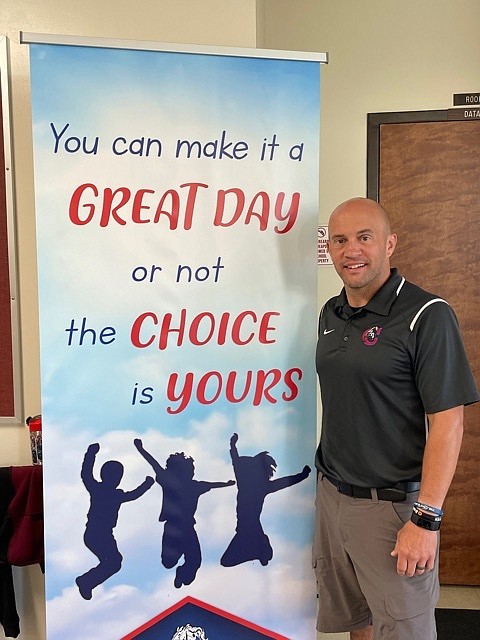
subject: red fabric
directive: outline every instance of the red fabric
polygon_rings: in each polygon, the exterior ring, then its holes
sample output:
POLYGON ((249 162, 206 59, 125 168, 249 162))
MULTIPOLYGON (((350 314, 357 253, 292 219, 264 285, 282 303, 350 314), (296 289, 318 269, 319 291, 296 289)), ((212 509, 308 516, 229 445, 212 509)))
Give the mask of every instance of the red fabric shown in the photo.
POLYGON ((19 467, 11 467, 11 477, 14 490, 14 495, 10 503, 7 514, 12 526, 12 533, 7 552, 7 559, 10 565, 23 566, 38 563, 43 563, 44 555, 43 504, 42 469, 41 465, 19 467))
POLYGON ((42 466, 32 466, 20 467, 0 467, 0 624, 3 628, 5 636, 16 638, 20 633, 19 619, 16 607, 14 586, 12 572, 12 565, 22 566, 39 563, 43 571, 44 552, 43 547, 43 507, 42 466))

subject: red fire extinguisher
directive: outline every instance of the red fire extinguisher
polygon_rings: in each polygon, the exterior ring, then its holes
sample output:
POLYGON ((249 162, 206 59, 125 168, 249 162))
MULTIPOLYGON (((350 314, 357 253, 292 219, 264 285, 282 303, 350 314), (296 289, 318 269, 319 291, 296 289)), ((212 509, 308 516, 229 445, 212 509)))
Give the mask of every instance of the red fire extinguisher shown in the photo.
POLYGON ((32 457, 32 461, 34 465, 42 465, 42 418, 40 414, 35 416, 26 418, 26 423, 29 428, 32 457))

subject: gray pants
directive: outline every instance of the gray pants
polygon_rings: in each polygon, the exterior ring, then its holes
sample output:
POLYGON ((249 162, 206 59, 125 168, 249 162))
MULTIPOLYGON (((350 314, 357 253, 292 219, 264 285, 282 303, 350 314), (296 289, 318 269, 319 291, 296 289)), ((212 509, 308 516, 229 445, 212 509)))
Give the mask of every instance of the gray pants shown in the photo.
POLYGON ((319 602, 317 629, 323 632, 343 632, 362 628, 373 623, 375 640, 433 640, 437 639, 434 612, 439 595, 438 566, 438 552, 434 571, 411 577, 397 575, 396 569, 397 559, 390 555, 395 545, 397 532, 410 518, 413 502, 419 497, 417 492, 408 494, 405 503, 353 498, 340 494, 328 480, 319 476, 317 487, 316 522, 313 550, 313 564, 316 574, 319 602))

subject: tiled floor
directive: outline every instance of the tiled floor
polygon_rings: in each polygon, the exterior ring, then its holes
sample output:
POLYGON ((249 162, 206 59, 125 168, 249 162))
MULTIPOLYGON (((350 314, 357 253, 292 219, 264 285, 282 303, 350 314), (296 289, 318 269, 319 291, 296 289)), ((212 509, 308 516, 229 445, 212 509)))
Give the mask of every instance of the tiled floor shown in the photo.
MULTIPOLYGON (((438 605, 439 608, 452 608, 475 609, 480 609, 480 587, 441 586, 441 590, 440 599, 438 605)), ((328 634, 320 633, 317 636, 317 640, 349 640, 349 633, 328 634)))
POLYGON ((440 598, 438 605, 439 608, 449 608, 472 609, 480 609, 480 587, 442 586, 440 598))

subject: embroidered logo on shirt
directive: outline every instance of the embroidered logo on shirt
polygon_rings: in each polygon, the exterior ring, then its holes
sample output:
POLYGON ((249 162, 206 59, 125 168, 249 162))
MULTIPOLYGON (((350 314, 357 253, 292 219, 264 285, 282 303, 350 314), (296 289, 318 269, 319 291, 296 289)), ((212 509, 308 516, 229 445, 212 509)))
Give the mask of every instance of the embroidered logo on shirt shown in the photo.
POLYGON ((372 346, 376 344, 382 331, 382 327, 374 326, 369 329, 365 330, 362 335, 362 342, 367 346, 372 346))
POLYGON ((331 330, 324 329, 323 334, 326 335, 330 333, 335 331, 335 329, 329 329, 331 330))

